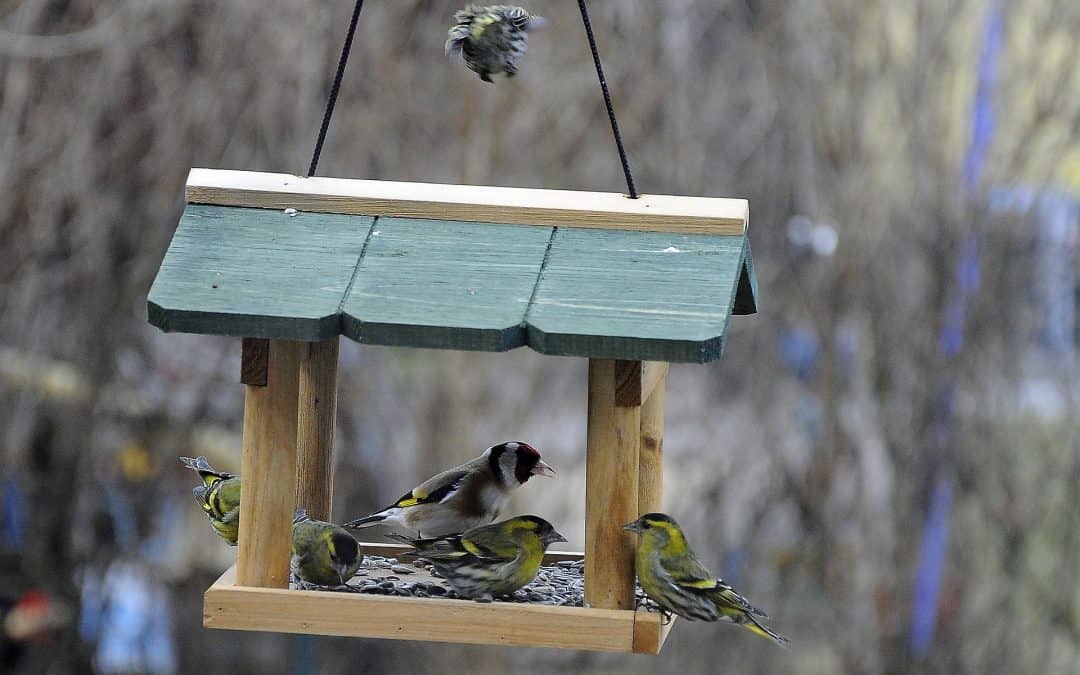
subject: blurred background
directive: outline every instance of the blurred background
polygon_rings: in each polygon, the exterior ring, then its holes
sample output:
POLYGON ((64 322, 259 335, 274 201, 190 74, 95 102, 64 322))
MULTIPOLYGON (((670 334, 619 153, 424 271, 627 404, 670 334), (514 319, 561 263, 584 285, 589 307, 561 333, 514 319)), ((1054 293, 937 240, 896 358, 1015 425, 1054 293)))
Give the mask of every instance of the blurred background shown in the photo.
MULTIPOLYGON (((786 652, 733 627, 680 622, 659 658, 204 631, 200 595, 235 555, 215 537, 189 496, 194 478, 175 457, 204 454, 223 470, 239 470, 239 339, 161 334, 146 323, 146 294, 181 213, 185 175, 192 166, 300 173, 307 167, 352 3, 273 0, 0 0, 0 672, 527 673, 886 673, 1080 672, 1080 424, 1077 369, 1080 234, 1080 4, 1072 0, 791 0, 594 0, 589 6, 639 188, 644 192, 749 198, 762 313, 733 320, 724 360, 705 366, 675 365, 668 379, 666 507, 688 530, 702 559, 768 612, 795 644, 786 652)), ((368 0, 319 172, 331 176, 613 191, 625 189, 575 2, 533 0, 528 9, 547 17, 516 79, 489 85, 443 58, 443 41, 458 0, 368 0)), ((522 350, 498 355, 364 347, 342 342, 334 517, 342 521, 383 505, 419 479, 511 437, 530 441, 561 471, 558 480, 519 493, 516 506, 546 515, 579 551, 583 543, 586 363, 522 350)))

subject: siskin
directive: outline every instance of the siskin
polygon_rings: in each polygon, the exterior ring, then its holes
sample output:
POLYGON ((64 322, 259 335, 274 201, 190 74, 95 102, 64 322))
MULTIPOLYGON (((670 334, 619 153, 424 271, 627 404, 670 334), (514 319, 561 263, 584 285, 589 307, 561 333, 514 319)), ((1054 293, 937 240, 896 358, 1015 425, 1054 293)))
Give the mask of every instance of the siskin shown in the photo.
POLYGON ((449 31, 445 49, 447 56, 461 56, 468 68, 478 74, 483 81, 492 82, 491 75, 502 72, 511 78, 517 73, 519 61, 527 49, 528 32, 543 25, 544 20, 540 17, 530 15, 524 8, 508 5, 470 6, 455 13, 455 24, 449 31))
POLYGON ((393 504, 378 512, 345 524, 348 528, 359 528, 381 523, 403 527, 422 536, 437 537, 462 532, 470 528, 491 523, 505 505, 513 489, 525 483, 534 475, 553 476, 555 471, 541 460, 540 453, 531 445, 521 442, 507 442, 489 448, 476 459, 434 476, 405 494, 393 504))
POLYGON ((688 619, 710 621, 725 620, 742 626, 781 645, 788 643, 787 638, 775 632, 758 619, 768 617, 763 611, 755 607, 720 579, 710 574, 696 558, 678 524, 668 515, 657 513, 649 513, 623 528, 641 535, 635 562, 639 582, 648 597, 660 605, 662 609, 688 619))
POLYGON ((194 498, 206 514, 210 524, 220 537, 233 546, 237 545, 239 527, 241 482, 239 476, 214 470, 203 455, 197 458, 179 457, 184 466, 197 472, 204 483, 193 489, 194 498))
POLYGON ((491 601, 494 597, 509 595, 533 581, 538 574, 546 548, 552 543, 567 541, 548 522, 536 516, 526 515, 471 529, 464 533, 440 538, 415 540, 394 533, 390 536, 414 547, 417 555, 431 561, 438 573, 443 576, 459 595, 481 601, 491 601))
POLYGON ((343 585, 352 578, 363 561, 357 541, 342 527, 325 522, 311 519, 304 509, 298 509, 294 519, 291 549, 291 572, 299 584, 311 584, 323 586, 336 586, 343 585))

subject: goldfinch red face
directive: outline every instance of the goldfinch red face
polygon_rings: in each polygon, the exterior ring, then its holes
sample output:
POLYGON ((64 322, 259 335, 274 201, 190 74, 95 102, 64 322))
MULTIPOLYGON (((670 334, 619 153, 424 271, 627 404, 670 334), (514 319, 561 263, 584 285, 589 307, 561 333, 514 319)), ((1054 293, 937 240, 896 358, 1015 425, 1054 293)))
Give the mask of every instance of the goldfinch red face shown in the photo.
POLYGON ((510 476, 518 484, 524 484, 534 475, 549 477, 555 476, 555 470, 549 465, 542 461, 539 451, 531 445, 523 442, 512 441, 494 446, 490 449, 489 460, 492 464, 493 471, 499 479, 508 482, 510 476))

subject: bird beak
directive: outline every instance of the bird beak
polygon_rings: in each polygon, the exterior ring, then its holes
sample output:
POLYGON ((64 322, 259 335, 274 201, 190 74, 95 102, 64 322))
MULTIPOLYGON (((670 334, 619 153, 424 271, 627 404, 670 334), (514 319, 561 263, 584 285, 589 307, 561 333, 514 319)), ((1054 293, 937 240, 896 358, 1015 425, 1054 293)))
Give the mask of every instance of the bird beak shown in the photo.
POLYGON ((635 521, 622 526, 622 529, 640 534, 641 530, 639 523, 635 521))
POLYGON ((564 536, 557 532, 554 532, 552 535, 551 540, 553 543, 562 542, 564 543, 568 541, 564 536))
POLYGON ((553 467, 540 460, 531 471, 531 475, 536 475, 548 477, 554 477, 556 473, 553 467))

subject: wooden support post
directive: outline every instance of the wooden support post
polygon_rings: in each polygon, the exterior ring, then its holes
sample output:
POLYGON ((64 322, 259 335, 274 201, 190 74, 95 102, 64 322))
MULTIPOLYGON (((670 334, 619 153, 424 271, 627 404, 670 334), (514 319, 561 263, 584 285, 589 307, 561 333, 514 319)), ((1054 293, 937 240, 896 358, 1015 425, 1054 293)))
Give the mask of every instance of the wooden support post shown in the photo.
POLYGON ((647 373, 651 365, 659 374, 641 409, 641 432, 639 458, 638 500, 638 511, 640 516, 646 513, 663 511, 663 450, 665 398, 665 378, 668 364, 651 362, 644 365, 647 373))
POLYGON ((296 495, 296 455, 298 374, 302 343, 271 339, 268 344, 266 385, 246 384, 241 474, 242 490, 237 569, 237 584, 244 586, 288 588, 291 528, 296 495))
POLYGON ((618 400, 633 401, 632 391, 635 385, 640 398, 641 362, 589 359, 589 378, 586 483, 585 603, 594 608, 634 610, 635 605, 635 574, 634 569, 635 535, 622 529, 622 525, 638 518, 638 464, 641 424, 640 399, 637 404, 619 405, 618 400))
POLYGON ((330 521, 332 511, 333 451, 337 394, 339 339, 335 337, 328 340, 303 344, 299 370, 299 406, 297 432, 297 452, 296 497, 297 507, 304 508, 313 519, 330 521))

